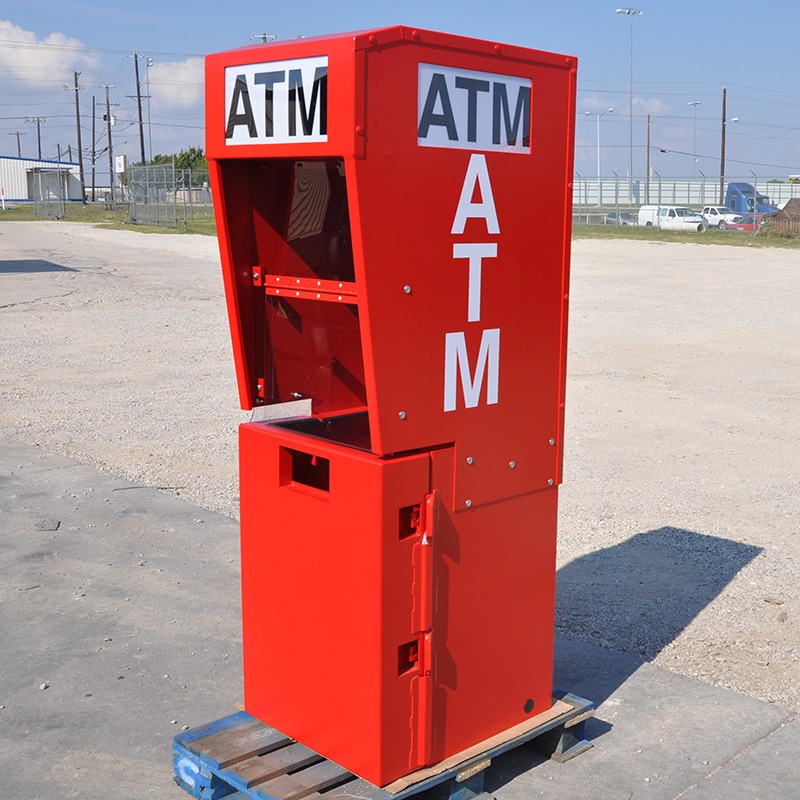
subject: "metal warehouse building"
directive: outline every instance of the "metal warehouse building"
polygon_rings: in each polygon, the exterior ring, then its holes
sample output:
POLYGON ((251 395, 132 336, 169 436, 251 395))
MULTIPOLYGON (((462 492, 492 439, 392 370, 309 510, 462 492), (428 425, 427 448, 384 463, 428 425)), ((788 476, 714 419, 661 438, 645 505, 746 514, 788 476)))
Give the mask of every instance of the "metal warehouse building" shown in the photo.
POLYGON ((49 198, 61 200, 81 200, 79 165, 75 163, 22 158, 6 156, 0 156, 0 191, 5 202, 35 201, 49 198))

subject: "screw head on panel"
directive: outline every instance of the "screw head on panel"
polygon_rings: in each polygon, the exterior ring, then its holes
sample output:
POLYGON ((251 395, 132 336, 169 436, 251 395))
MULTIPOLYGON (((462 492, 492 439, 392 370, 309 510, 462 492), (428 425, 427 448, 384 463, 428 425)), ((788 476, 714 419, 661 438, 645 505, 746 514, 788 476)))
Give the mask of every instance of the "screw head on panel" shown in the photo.
POLYGON ((555 444, 555 439, 552 439, 552 437, 549 441, 549 445, 552 446, 556 445, 555 444))
POLYGON ((405 420, 407 415, 405 411, 400 411, 398 415, 401 420, 405 420))
POLYGON ((515 469, 516 465, 516 462, 512 460, 513 461, 509 461, 509 466, 511 469, 515 469))
POLYGON ((407 294, 411 294, 412 289, 410 285, 406 285, 403 287, 403 291, 407 294))
POLYGON ((469 509, 472 505, 472 501, 471 499, 467 499, 465 502, 465 506, 469 509))
POLYGON ((551 477, 549 480, 548 478, 548 485, 550 486, 554 485, 554 481, 551 477))
POLYGON ((474 460, 473 457, 470 456, 466 458, 466 462, 468 465, 472 465, 474 460))

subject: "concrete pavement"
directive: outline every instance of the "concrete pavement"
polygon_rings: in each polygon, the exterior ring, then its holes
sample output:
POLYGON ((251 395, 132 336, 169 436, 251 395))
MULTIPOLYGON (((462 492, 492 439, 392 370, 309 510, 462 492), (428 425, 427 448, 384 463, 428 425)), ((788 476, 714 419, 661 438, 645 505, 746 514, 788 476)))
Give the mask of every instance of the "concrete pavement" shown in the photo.
MULTIPOLYGON (((193 727, 231 713, 241 693, 237 523, 154 489, 144 488, 26 444, 0 438, 0 555, 3 565, 0 586, 0 765, 4 798, 161 799, 189 797, 172 784, 171 739, 184 726, 193 727)), ((597 702, 596 716, 586 725, 594 748, 565 764, 544 761, 525 746, 495 760, 487 775, 487 790, 500 800, 542 797, 605 800, 714 800, 791 800, 800 796, 800 726, 790 710, 663 670, 636 657, 574 637, 557 640, 556 685, 597 702)))

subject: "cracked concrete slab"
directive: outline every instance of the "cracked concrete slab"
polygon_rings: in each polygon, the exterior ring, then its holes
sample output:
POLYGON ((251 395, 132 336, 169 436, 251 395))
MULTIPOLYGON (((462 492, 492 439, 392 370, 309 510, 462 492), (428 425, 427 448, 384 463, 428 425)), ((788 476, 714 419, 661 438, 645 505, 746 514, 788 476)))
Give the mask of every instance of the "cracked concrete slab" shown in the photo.
MULTIPOLYGON (((0 547, 6 579, 0 589, 0 614, 4 622, 0 639, 0 763, 6 798, 79 796, 85 800, 134 800, 183 797, 172 784, 171 739, 183 726, 193 727, 231 713, 241 693, 237 522, 163 493, 102 473, 44 449, 3 439, 0 443, 0 547), (39 530, 41 519, 59 519, 57 530, 39 530), (121 783, 120 773, 136 777, 121 783)), ((565 764, 550 763, 526 746, 497 758, 487 774, 487 789, 499 800, 527 800, 533 796, 588 797, 598 800, 646 797, 652 800, 790 798, 797 784, 796 760, 789 757, 798 742, 798 729, 789 710, 669 672, 631 656, 578 639, 561 636, 556 647, 556 685, 594 701, 599 708, 586 727, 594 748, 565 764), (752 796, 742 793, 742 786, 754 787, 752 796)))

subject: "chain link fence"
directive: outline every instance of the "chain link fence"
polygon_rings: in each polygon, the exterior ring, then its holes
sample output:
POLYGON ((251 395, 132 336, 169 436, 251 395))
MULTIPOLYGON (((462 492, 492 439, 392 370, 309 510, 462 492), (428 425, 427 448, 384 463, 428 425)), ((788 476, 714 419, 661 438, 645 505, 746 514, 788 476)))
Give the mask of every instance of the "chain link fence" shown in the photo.
POLYGON ((65 217, 66 203, 65 173, 61 170, 34 169, 31 173, 32 185, 32 191, 34 202, 34 214, 35 218, 52 219, 61 219, 65 217))
MULTIPOLYGON (((573 220, 575 224, 606 224, 609 214, 627 212, 637 213, 640 206, 648 204, 688 206, 699 210, 708 205, 720 205, 720 178, 709 176, 694 178, 665 178, 655 175, 648 179, 640 178, 629 179, 615 176, 611 178, 588 178, 576 175, 573 186, 573 220)), ((800 184, 788 182, 773 178, 756 178, 752 175, 740 178, 726 177, 722 185, 726 188, 728 183, 741 182, 754 185, 759 193, 768 196, 774 204, 781 206, 793 198, 800 198, 800 184)))
MULTIPOLYGON (((578 224, 605 224, 611 212, 638 212, 639 207, 646 204, 690 206, 696 208, 719 204, 720 177, 705 176, 694 178, 662 178, 657 175, 648 178, 586 178, 576 174, 573 187, 573 223, 578 224)), ((126 193, 129 204, 129 221, 135 224, 175 227, 193 222, 213 220, 213 209, 207 169, 178 169, 171 164, 136 166, 128 168, 126 193)), ((64 216, 64 187, 57 173, 42 170, 36 178, 36 216, 53 218, 64 216)), ((767 195, 773 203, 782 204, 793 198, 800 198, 800 184, 765 178, 758 179, 751 175, 747 178, 726 178, 725 182, 744 182, 754 184, 759 192, 767 195)))
POLYGON ((213 209, 207 169, 176 169, 174 164, 131 166, 127 172, 127 190, 129 202, 129 219, 130 223, 157 226, 176 227, 181 223, 184 227, 191 222, 213 220, 213 209))

